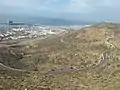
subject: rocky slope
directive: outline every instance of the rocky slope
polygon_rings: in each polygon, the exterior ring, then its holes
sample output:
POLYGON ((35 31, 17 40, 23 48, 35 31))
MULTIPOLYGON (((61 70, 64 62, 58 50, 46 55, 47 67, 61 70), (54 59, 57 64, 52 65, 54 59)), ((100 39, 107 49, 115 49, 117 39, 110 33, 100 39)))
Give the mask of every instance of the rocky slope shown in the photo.
MULTIPOLYGON (((25 47, 24 48, 24 53, 23 57, 19 59, 23 64, 21 69, 34 70, 32 67, 37 68, 38 71, 31 71, 30 74, 18 76, 16 75, 12 75, 5 73, 0 73, 0 89, 3 90, 56 90, 114 90, 119 90, 120 86, 119 87, 120 82, 119 78, 120 74, 120 39, 119 41, 120 33, 120 26, 119 24, 111 23, 101 23, 76 31, 72 31, 63 35, 61 35, 54 37, 42 40, 36 39, 38 40, 35 40, 30 44, 25 47), (63 68, 63 71, 68 70, 65 68, 71 68, 70 70, 74 68, 80 68, 93 67, 99 62, 102 53, 107 52, 105 51, 109 51, 108 56, 108 61, 109 61, 106 67, 102 69, 100 69, 96 71, 93 70, 81 72, 68 73, 63 74, 63 73, 55 75, 49 76, 47 72, 57 70, 62 70, 63 68), (109 44, 111 44, 116 47, 111 47, 111 45, 109 44), (23 65, 27 65, 27 69, 25 66, 23 65)), ((13 67, 17 69, 17 66, 13 67)))

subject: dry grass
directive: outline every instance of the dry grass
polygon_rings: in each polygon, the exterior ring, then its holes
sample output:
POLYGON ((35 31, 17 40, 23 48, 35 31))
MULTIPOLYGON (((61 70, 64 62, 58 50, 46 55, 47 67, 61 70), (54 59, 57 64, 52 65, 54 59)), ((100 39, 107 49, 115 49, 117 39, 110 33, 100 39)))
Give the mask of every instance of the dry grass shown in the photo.
POLYGON ((38 72, 31 72, 28 76, 24 75, 17 77, 19 76, 13 76, 5 75, 1 74, 0 79, 0 89, 3 90, 26 90, 24 89, 31 90, 119 90, 120 86, 120 77, 119 79, 120 73, 120 49, 119 42, 120 42, 119 38, 119 34, 115 32, 120 32, 119 29, 120 29, 118 25, 114 24, 110 24, 104 23, 106 24, 100 24, 87 28, 82 29, 84 30, 74 31, 73 31, 63 36, 62 35, 62 39, 69 43, 67 44, 59 42, 61 41, 61 37, 58 37, 51 38, 44 40, 38 40, 33 42, 35 43, 30 46, 31 47, 26 47, 24 50, 26 54, 25 53, 24 58, 20 59, 21 62, 24 62, 25 65, 30 65, 26 68, 31 70, 31 67, 36 67, 38 70, 38 72), (48 71, 53 68, 68 67, 72 66, 77 67, 83 67, 90 66, 93 64, 97 63, 99 59, 99 57, 107 48, 105 44, 105 40, 109 35, 114 33, 115 34, 115 38, 111 39, 110 42, 116 46, 116 49, 112 50, 109 55, 110 57, 109 64, 105 69, 98 71, 94 72, 83 72, 67 74, 63 75, 51 76, 46 77, 44 73, 48 71), (116 31, 113 30, 115 29, 116 31))

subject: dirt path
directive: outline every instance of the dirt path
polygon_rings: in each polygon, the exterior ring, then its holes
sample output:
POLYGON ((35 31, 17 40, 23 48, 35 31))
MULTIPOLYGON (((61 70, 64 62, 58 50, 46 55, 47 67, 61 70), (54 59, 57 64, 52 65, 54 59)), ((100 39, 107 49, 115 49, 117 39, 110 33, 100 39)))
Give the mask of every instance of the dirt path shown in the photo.
POLYGON ((100 60, 99 61, 97 65, 93 66, 93 65, 89 67, 83 68, 77 68, 73 67, 63 68, 57 69, 53 69, 47 72, 46 75, 52 75, 65 74, 73 73, 81 71, 81 72, 92 71, 98 70, 103 68, 107 66, 108 62, 108 58, 107 51, 102 54, 102 59, 100 60))
MULTIPOLYGON (((108 60, 109 62, 108 57, 108 52, 110 52, 110 48, 109 50, 104 52, 102 55, 102 59, 100 59, 97 65, 93 66, 93 65, 89 67, 83 68, 79 68, 71 67, 65 68, 53 69, 47 72, 46 75, 53 75, 64 74, 73 73, 81 71, 85 72, 86 71, 93 71, 98 70, 104 68, 108 65, 108 60)), ((106 39, 105 44, 106 42, 110 45, 113 45, 108 47, 109 48, 114 46, 115 49, 115 46, 113 44, 109 43, 109 41, 111 38, 115 38, 114 37, 110 37, 106 39)), ((69 43, 65 41, 61 38, 61 43, 69 44, 69 43)))
MULTIPOLYGON (((44 74, 48 75, 52 75, 65 74, 77 72, 82 71, 86 72, 84 71, 91 71, 92 70, 93 71, 98 70, 107 66, 108 62, 108 52, 110 52, 110 49, 109 51, 105 51, 102 55, 102 59, 99 60, 98 64, 94 66, 92 65, 91 67, 81 68, 70 67, 66 68, 52 69, 50 70, 46 73, 44 74)), ((9 67, 1 63, 0 64, 0 70, 17 71, 15 72, 29 72, 31 71, 25 70, 17 69, 9 67)), ((61 38, 61 43, 67 43, 68 45, 68 42, 67 42, 62 39, 61 38)), ((107 41, 110 45, 110 43, 108 42, 111 37, 107 38, 107 39, 106 43, 107 41)))
POLYGON ((22 72, 29 73, 31 71, 25 70, 17 69, 9 67, 1 63, 0 64, 0 70, 9 71, 22 72))

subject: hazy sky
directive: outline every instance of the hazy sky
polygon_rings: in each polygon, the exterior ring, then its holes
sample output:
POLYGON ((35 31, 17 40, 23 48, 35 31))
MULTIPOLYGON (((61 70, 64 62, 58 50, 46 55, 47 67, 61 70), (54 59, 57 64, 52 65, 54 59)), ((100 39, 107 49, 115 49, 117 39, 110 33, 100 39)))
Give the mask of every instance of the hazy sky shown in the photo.
POLYGON ((7 15, 20 15, 37 16, 54 17, 70 19, 90 20, 97 21, 97 20, 110 21, 120 21, 120 0, 0 0, 0 14, 7 15))

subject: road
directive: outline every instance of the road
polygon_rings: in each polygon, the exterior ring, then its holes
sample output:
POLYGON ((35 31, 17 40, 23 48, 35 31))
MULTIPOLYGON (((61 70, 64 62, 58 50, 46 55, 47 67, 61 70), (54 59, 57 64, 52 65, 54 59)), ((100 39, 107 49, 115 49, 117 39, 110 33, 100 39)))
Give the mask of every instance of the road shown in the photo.
MULTIPOLYGON (((109 60, 108 59, 108 52, 110 52, 110 49, 109 51, 105 51, 102 55, 102 59, 99 60, 98 64, 94 66, 92 65, 91 67, 81 68, 70 67, 66 68, 52 69, 45 73, 47 75, 51 75, 66 74, 73 73, 82 71, 86 72, 87 71, 93 71, 98 70, 102 68, 105 68, 107 65, 109 60)), ((17 71, 15 72, 31 72, 27 70, 25 70, 17 69, 9 67, 1 63, 0 64, 0 70, 17 71)), ((62 39, 61 38, 61 43, 65 43, 69 44, 69 43, 65 41, 62 39)), ((108 42, 110 44, 108 41, 110 41, 108 40, 112 38, 110 37, 106 39, 107 41, 105 42, 108 42)))
MULTIPOLYGON (((83 68, 79 68, 71 67, 65 68, 53 69, 49 70, 46 74, 47 75, 53 75, 66 74, 78 72, 83 71, 81 72, 91 71, 95 71, 106 67, 107 66, 109 61, 108 58, 109 57, 108 54, 111 50, 110 48, 109 50, 107 50, 101 55, 102 57, 103 58, 99 60, 98 64, 94 66, 95 65, 91 65, 90 67, 83 68)), ((109 40, 115 37, 108 37, 105 42, 106 44, 106 42, 110 44, 111 46, 111 43, 109 43, 109 40)), ((69 45, 69 43, 65 41, 61 38, 61 43, 64 43, 69 45)), ((114 47, 115 49, 115 46, 114 47)))

